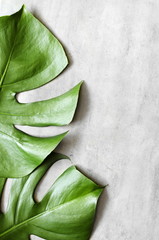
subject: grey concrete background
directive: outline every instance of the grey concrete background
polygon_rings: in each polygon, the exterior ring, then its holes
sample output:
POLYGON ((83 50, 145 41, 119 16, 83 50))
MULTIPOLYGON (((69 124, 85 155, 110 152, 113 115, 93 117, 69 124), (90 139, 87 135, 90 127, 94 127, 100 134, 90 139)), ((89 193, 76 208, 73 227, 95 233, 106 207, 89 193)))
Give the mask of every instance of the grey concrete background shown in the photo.
MULTIPOLYGON (((110 184, 100 199, 95 225, 91 240, 159 240, 159 234, 159 116, 159 1, 150 0, 50 0, 0 0, 0 15, 10 14, 18 10, 23 3, 56 35, 63 44, 67 52, 71 64, 64 73, 54 81, 39 89, 25 93, 19 95, 19 100, 23 102, 45 99, 58 95, 67 90, 80 81, 84 79, 78 110, 73 123, 68 127, 62 129, 53 127, 38 129, 30 127, 20 128, 34 135, 49 136, 70 128, 70 133, 58 148, 59 151, 71 156, 73 163, 89 176, 101 184, 110 184)), ((51 170, 43 185, 37 190, 37 198, 41 197, 46 192, 54 172, 66 167, 66 163, 62 162, 51 170)))

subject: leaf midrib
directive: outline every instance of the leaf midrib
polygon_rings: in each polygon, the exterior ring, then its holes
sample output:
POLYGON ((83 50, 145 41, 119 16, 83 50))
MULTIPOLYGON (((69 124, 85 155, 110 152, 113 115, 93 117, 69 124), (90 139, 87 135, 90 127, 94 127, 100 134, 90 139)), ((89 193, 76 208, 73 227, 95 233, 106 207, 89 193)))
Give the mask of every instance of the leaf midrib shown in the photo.
POLYGON ((18 30, 16 28, 16 31, 13 43, 9 56, 7 62, 2 76, 0 80, 0 91, 1 91, 3 83, 5 79, 5 77, 7 73, 11 60, 15 45, 15 44, 17 33, 18 30))
POLYGON ((9 55, 8 60, 5 67, 3 74, 0 80, 0 90, 1 90, 5 77, 10 63, 14 48, 15 44, 15 38, 14 41, 11 51, 9 55))
MULTIPOLYGON (((4 116, 3 115, 7 116, 11 116, 15 117, 13 116, 18 117, 16 116, 21 117, 30 117, 35 116, 35 114, 26 115, 24 114, 9 114, 4 112, 0 112, 0 115, 4 116)), ((46 116, 43 114, 38 114, 36 113, 36 117, 37 115, 40 116, 46 116)))
POLYGON ((0 91, 1 91, 3 83, 5 79, 5 77, 7 73, 11 60, 14 49, 17 36, 19 22, 20 22, 22 15, 22 13, 19 18, 18 20, 17 18, 17 22, 16 29, 14 35, 13 45, 12 45, 9 56, 8 55, 8 59, 4 70, 2 76, 0 80, 0 91))
MULTIPOLYGON (((18 228, 19 228, 24 225, 37 218, 40 217, 45 214, 48 213, 52 212, 57 209, 64 205, 72 202, 77 200, 78 199, 82 198, 90 194, 89 192, 88 194, 86 194, 80 197, 78 197, 65 203, 59 205, 53 208, 42 212, 43 213, 37 214, 37 215, 27 219, 27 220, 24 221, 20 223, 15 225, 1 234, 0 233, 0 237, 2 237, 9 234, 12 231, 18 228)), ((98 187, 97 189, 94 190, 90 193, 96 192, 94 191, 98 190, 98 187)))

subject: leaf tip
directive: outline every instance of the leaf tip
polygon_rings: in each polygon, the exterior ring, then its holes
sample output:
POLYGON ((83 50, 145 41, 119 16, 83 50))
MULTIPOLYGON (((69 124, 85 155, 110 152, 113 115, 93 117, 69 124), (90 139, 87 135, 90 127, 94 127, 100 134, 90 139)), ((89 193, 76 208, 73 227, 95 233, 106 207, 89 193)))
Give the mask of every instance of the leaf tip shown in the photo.
POLYGON ((23 4, 20 10, 21 13, 25 15, 26 14, 30 14, 30 13, 27 9, 26 5, 24 4, 23 4))
POLYGON ((79 87, 80 90, 80 88, 84 82, 83 80, 81 81, 76 85, 79 87))
POLYGON ((81 86, 84 82, 84 80, 81 80, 79 83, 81 86))
POLYGON ((22 11, 25 11, 26 9, 26 7, 24 3, 21 8, 22 11))
POLYGON ((71 89, 75 94, 78 98, 78 96, 80 91, 81 86, 83 83, 83 81, 81 81, 71 89))
POLYGON ((65 137, 69 132, 69 130, 68 130, 62 134, 64 135, 65 137))

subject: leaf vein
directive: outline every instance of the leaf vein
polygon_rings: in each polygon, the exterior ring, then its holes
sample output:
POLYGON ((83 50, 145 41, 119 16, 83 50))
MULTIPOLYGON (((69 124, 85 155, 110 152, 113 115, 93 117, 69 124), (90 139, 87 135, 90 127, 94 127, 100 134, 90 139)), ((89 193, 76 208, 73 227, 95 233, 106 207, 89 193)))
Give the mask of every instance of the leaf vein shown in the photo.
MULTIPOLYGON (((19 228, 24 225, 34 220, 39 217, 48 213, 50 213, 57 209, 66 204, 69 204, 77 200, 77 199, 81 199, 81 198, 85 197, 90 194, 90 193, 87 193, 88 194, 86 194, 75 199, 69 201, 65 203, 63 203, 53 208, 42 212, 43 213, 37 214, 37 215, 30 218, 12 227, 4 232, 0 234, 0 237, 4 236, 9 234, 9 233, 17 228, 19 228)), ((92 193, 93 191, 94 193, 97 189, 93 190, 91 193, 92 193)))

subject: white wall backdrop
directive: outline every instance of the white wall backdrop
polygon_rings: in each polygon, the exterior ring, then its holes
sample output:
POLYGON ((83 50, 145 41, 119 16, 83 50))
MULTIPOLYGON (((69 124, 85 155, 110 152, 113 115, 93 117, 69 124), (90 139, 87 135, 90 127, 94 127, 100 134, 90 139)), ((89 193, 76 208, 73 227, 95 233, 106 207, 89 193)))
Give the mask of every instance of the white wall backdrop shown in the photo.
MULTIPOLYGON (((159 240, 159 234, 159 0, 153 0, 39 0, 0 0, 0 15, 7 15, 19 10, 24 2, 28 9, 44 23, 59 39, 63 43, 70 61, 70 65, 64 73, 54 81, 37 90, 24 93, 19 95, 19 100, 24 102, 45 99, 58 95, 70 88, 80 81, 84 79, 78 110, 74 122, 63 129, 70 129, 70 133, 60 145, 57 150, 71 157, 74 164, 86 174, 101 184, 109 184, 99 201, 97 217, 91 240, 159 240)), ((53 127, 39 129, 24 127, 25 131, 35 135, 48 136, 64 130, 53 127)), ((46 190, 50 177, 45 185, 38 190, 38 196, 42 195, 46 190)), ((57 165, 57 169, 62 167, 57 165)))

